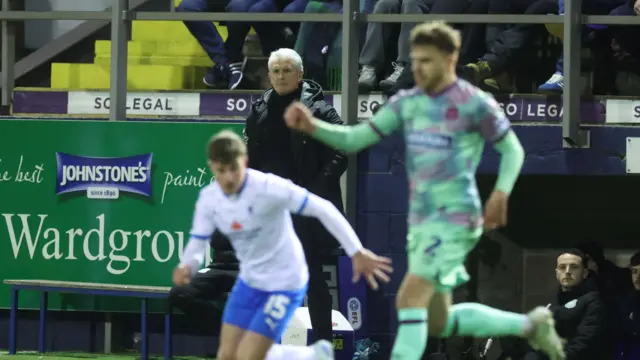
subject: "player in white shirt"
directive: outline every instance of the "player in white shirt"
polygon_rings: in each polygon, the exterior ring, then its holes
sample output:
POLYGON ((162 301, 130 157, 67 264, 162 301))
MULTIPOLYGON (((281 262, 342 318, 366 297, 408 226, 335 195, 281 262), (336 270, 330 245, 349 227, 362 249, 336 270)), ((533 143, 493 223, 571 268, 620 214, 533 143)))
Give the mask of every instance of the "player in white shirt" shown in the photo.
POLYGON ((208 147, 208 165, 217 181, 202 189, 197 200, 189 242, 184 252, 181 264, 174 271, 173 280, 176 285, 184 285, 201 266, 208 248, 208 239, 216 229, 228 236, 240 262, 240 274, 229 298, 223 316, 220 344, 217 360, 330 360, 334 359, 332 344, 322 339, 309 347, 277 344, 294 312, 302 303, 306 294, 309 275, 302 246, 293 229, 291 213, 318 218, 343 247, 346 253, 352 258, 355 282, 363 275, 373 289, 378 287, 376 278, 388 283, 388 273, 392 271, 390 259, 378 256, 364 248, 348 222, 331 203, 280 177, 247 168, 246 145, 239 136, 230 131, 223 131, 211 138, 208 147))

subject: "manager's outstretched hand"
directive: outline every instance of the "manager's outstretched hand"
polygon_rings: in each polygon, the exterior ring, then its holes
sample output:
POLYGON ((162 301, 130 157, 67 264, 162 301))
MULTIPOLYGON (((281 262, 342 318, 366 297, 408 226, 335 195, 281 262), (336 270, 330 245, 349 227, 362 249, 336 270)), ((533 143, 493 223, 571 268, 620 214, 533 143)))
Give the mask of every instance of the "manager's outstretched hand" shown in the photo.
POLYGON ((313 116, 309 108, 303 104, 296 101, 286 108, 284 115, 284 118, 287 126, 295 130, 305 133, 313 133, 315 130, 315 125, 313 120, 313 116))

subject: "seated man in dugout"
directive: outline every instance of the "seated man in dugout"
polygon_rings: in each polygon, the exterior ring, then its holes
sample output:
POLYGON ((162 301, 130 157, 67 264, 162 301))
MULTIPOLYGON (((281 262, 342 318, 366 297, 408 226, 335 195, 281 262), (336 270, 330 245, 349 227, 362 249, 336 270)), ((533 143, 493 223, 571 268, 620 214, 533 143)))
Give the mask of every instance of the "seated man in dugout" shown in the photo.
MULTIPOLYGON (((367 26, 367 31, 364 44, 360 53, 359 62, 362 67, 358 83, 360 90, 364 92, 372 91, 379 86, 380 90, 387 91, 393 87, 402 73, 405 67, 410 67, 409 50, 409 35, 416 23, 405 23, 399 24, 400 28, 399 37, 393 37, 398 25, 393 23, 387 23, 369 22, 367 26), (397 43, 397 57, 394 63, 387 55, 391 46, 397 43), (393 67, 393 71, 389 76, 380 81, 378 76, 382 74, 390 63, 393 67)), ((465 12, 469 4, 469 0, 379 0, 375 5, 373 14, 459 14, 465 12)))
POLYGON ((632 283, 633 289, 627 294, 622 295, 617 299, 614 318, 612 324, 613 331, 611 335, 614 340, 613 360, 631 360, 640 359, 640 252, 636 252, 631 258, 629 262, 629 268, 631 272, 628 281, 632 283))
MULTIPOLYGON (((561 252, 558 257, 555 272, 558 283, 558 290, 548 307, 552 311, 555 322, 556 331, 565 340, 564 349, 567 360, 608 360, 610 347, 607 335, 607 310, 601 297, 595 280, 589 270, 589 259, 581 250, 573 249, 561 252)), ((546 356, 535 351, 519 339, 501 339, 502 348, 504 352, 499 359, 524 360, 547 360, 546 356)))

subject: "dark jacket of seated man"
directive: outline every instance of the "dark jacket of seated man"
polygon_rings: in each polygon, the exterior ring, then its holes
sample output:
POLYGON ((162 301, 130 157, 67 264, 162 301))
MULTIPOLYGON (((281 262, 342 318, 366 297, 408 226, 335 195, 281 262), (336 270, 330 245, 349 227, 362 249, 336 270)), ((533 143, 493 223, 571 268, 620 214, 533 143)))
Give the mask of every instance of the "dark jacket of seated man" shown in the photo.
MULTIPOLYGON (((561 338, 566 340, 565 348, 566 360, 605 360, 609 358, 609 351, 610 347, 606 344, 607 312, 599 293, 595 279, 589 275, 586 256, 578 250, 571 250, 560 255, 557 260, 556 276, 559 283, 559 291, 548 306, 554 316, 556 330, 561 338)), ((500 342, 505 352, 500 359, 510 358, 514 360, 519 359, 535 359, 540 360, 547 359, 546 356, 532 351, 524 341, 511 339, 500 342)))
POLYGON ((598 292, 596 283, 593 278, 589 278, 582 283, 565 291, 559 291, 550 307, 553 313, 556 324, 556 330, 561 337, 567 340, 565 351, 567 360, 599 360, 606 359, 606 351, 608 347, 604 346, 606 323, 606 310, 598 292))
POLYGON ((633 290, 626 294, 619 297, 615 307, 615 318, 613 322, 613 330, 612 334, 615 340, 614 360, 631 360, 640 359, 640 251, 631 257, 629 265, 630 276, 627 280, 633 284, 633 290))
POLYGON ((227 295, 231 290, 236 280, 238 272, 238 261, 227 237, 217 230, 211 237, 210 244, 213 251, 213 260, 209 266, 198 271, 188 285, 172 287, 169 294, 169 304, 183 312, 189 320, 195 331, 214 332, 219 328, 222 312, 222 308, 213 302, 225 301, 227 295))

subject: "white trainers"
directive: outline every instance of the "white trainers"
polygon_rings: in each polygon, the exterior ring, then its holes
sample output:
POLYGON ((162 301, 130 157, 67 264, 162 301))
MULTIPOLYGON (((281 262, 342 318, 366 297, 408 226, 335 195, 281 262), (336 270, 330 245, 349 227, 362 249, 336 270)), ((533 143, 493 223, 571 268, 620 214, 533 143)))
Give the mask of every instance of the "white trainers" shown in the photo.
MULTIPOLYGON (((319 340, 312 345, 316 356, 316 360, 334 360, 334 351, 332 343, 326 340, 319 340)), ((553 360, 555 359, 550 359, 553 360)))
POLYGON ((539 350, 546 354, 550 360, 564 360, 565 356, 563 348, 563 344, 555 329, 555 323, 551 311, 544 307, 537 307, 529 313, 527 315, 532 324, 533 328, 528 341, 531 347, 535 350, 539 350))

